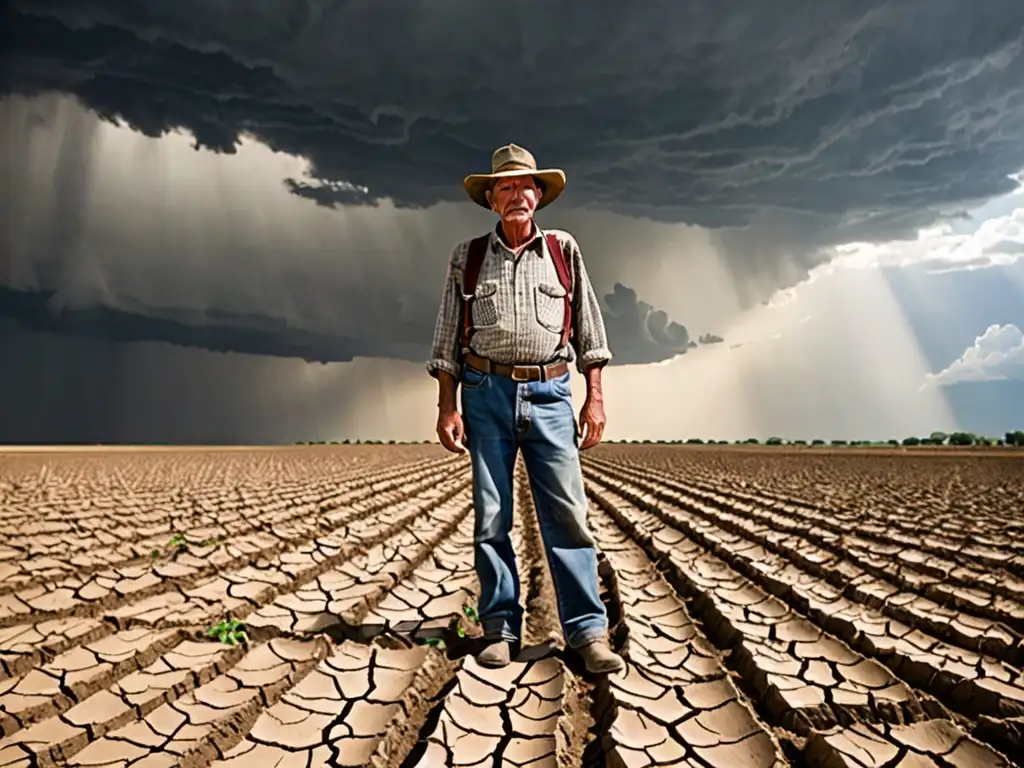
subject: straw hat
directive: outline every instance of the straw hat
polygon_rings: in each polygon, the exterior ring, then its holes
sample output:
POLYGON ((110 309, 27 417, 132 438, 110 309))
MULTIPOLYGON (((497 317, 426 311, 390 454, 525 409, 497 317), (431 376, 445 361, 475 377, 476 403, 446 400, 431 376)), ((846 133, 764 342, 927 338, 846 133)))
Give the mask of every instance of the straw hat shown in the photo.
POLYGON ((470 198, 479 205, 490 210, 486 195, 496 178, 528 175, 533 176, 542 188, 542 195, 535 209, 539 210, 554 201, 565 188, 566 178, 562 169, 538 169, 534 156, 527 150, 514 144, 509 144, 495 150, 492 156, 492 172, 488 174, 471 174, 464 179, 464 186, 470 198))

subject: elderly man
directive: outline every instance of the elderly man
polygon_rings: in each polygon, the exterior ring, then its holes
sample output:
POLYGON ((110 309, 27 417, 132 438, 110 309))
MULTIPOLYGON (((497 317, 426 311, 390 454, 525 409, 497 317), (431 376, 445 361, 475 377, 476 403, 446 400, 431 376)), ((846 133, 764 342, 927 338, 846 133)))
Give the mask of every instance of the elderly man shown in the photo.
POLYGON ((578 453, 599 443, 605 423, 601 387, 601 368, 611 359, 600 310, 575 239, 563 230, 541 231, 534 222, 534 212, 550 204, 564 190, 565 174, 559 169, 539 170, 531 153, 515 145, 506 145, 492 153, 492 173, 468 175, 463 184, 472 201, 500 215, 500 221, 489 234, 457 244, 450 256, 428 370, 439 382, 437 435, 449 451, 463 453, 460 442, 468 447, 471 458, 475 515, 475 564, 480 584, 478 612, 487 642, 476 658, 482 666, 501 667, 511 660, 510 644, 519 642, 522 619, 517 568, 511 541, 514 467, 518 450, 522 450, 556 592, 564 638, 593 674, 623 670, 623 660, 610 649, 607 639, 607 615, 599 596, 596 551, 587 523, 587 503, 578 453), (577 428, 571 395, 569 364, 574 361, 586 378, 587 392, 577 428), (456 389, 461 384, 462 415, 456 407, 456 389))

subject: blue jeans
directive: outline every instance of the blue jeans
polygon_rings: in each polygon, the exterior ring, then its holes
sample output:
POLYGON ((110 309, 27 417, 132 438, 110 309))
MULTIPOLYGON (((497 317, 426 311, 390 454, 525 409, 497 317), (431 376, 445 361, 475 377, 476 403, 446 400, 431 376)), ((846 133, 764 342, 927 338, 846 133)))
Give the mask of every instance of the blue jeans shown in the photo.
POLYGON ((522 450, 544 545, 553 579, 564 638, 572 649, 606 633, 608 617, 599 595, 596 548, 587 526, 587 504, 579 458, 579 443, 568 372, 561 377, 547 381, 520 382, 465 366, 461 379, 461 405, 472 468, 475 515, 474 560, 480 586, 478 613, 485 636, 515 641, 521 637, 522 613, 517 567, 510 536, 513 520, 513 479, 517 450, 522 450))

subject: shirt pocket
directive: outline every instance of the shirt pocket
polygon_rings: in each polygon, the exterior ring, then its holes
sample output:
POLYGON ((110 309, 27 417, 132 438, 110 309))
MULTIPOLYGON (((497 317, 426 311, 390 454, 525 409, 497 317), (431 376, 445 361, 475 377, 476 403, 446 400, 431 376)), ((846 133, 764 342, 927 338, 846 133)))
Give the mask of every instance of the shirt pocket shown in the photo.
POLYGON ((496 281, 482 281, 477 286, 475 291, 471 310, 474 328, 478 329, 497 326, 499 322, 498 291, 498 285, 496 281))
POLYGON ((554 333, 561 333, 563 322, 565 289, 560 285, 541 283, 534 289, 534 299, 536 320, 542 327, 554 333))

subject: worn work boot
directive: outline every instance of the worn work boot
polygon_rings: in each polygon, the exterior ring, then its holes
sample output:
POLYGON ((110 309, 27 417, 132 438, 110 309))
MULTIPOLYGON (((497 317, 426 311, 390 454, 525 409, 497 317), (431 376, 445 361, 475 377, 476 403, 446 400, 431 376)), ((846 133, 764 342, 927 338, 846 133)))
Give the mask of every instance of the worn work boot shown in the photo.
POLYGON ((578 648, 577 652, 583 660, 587 670, 593 674, 609 674, 622 671, 625 667, 623 659, 612 650, 607 640, 603 638, 598 638, 578 648))
POLYGON ((478 653, 475 658, 478 664, 484 667, 495 668, 504 667, 510 663, 510 642, 499 639, 490 642, 487 646, 478 653))

